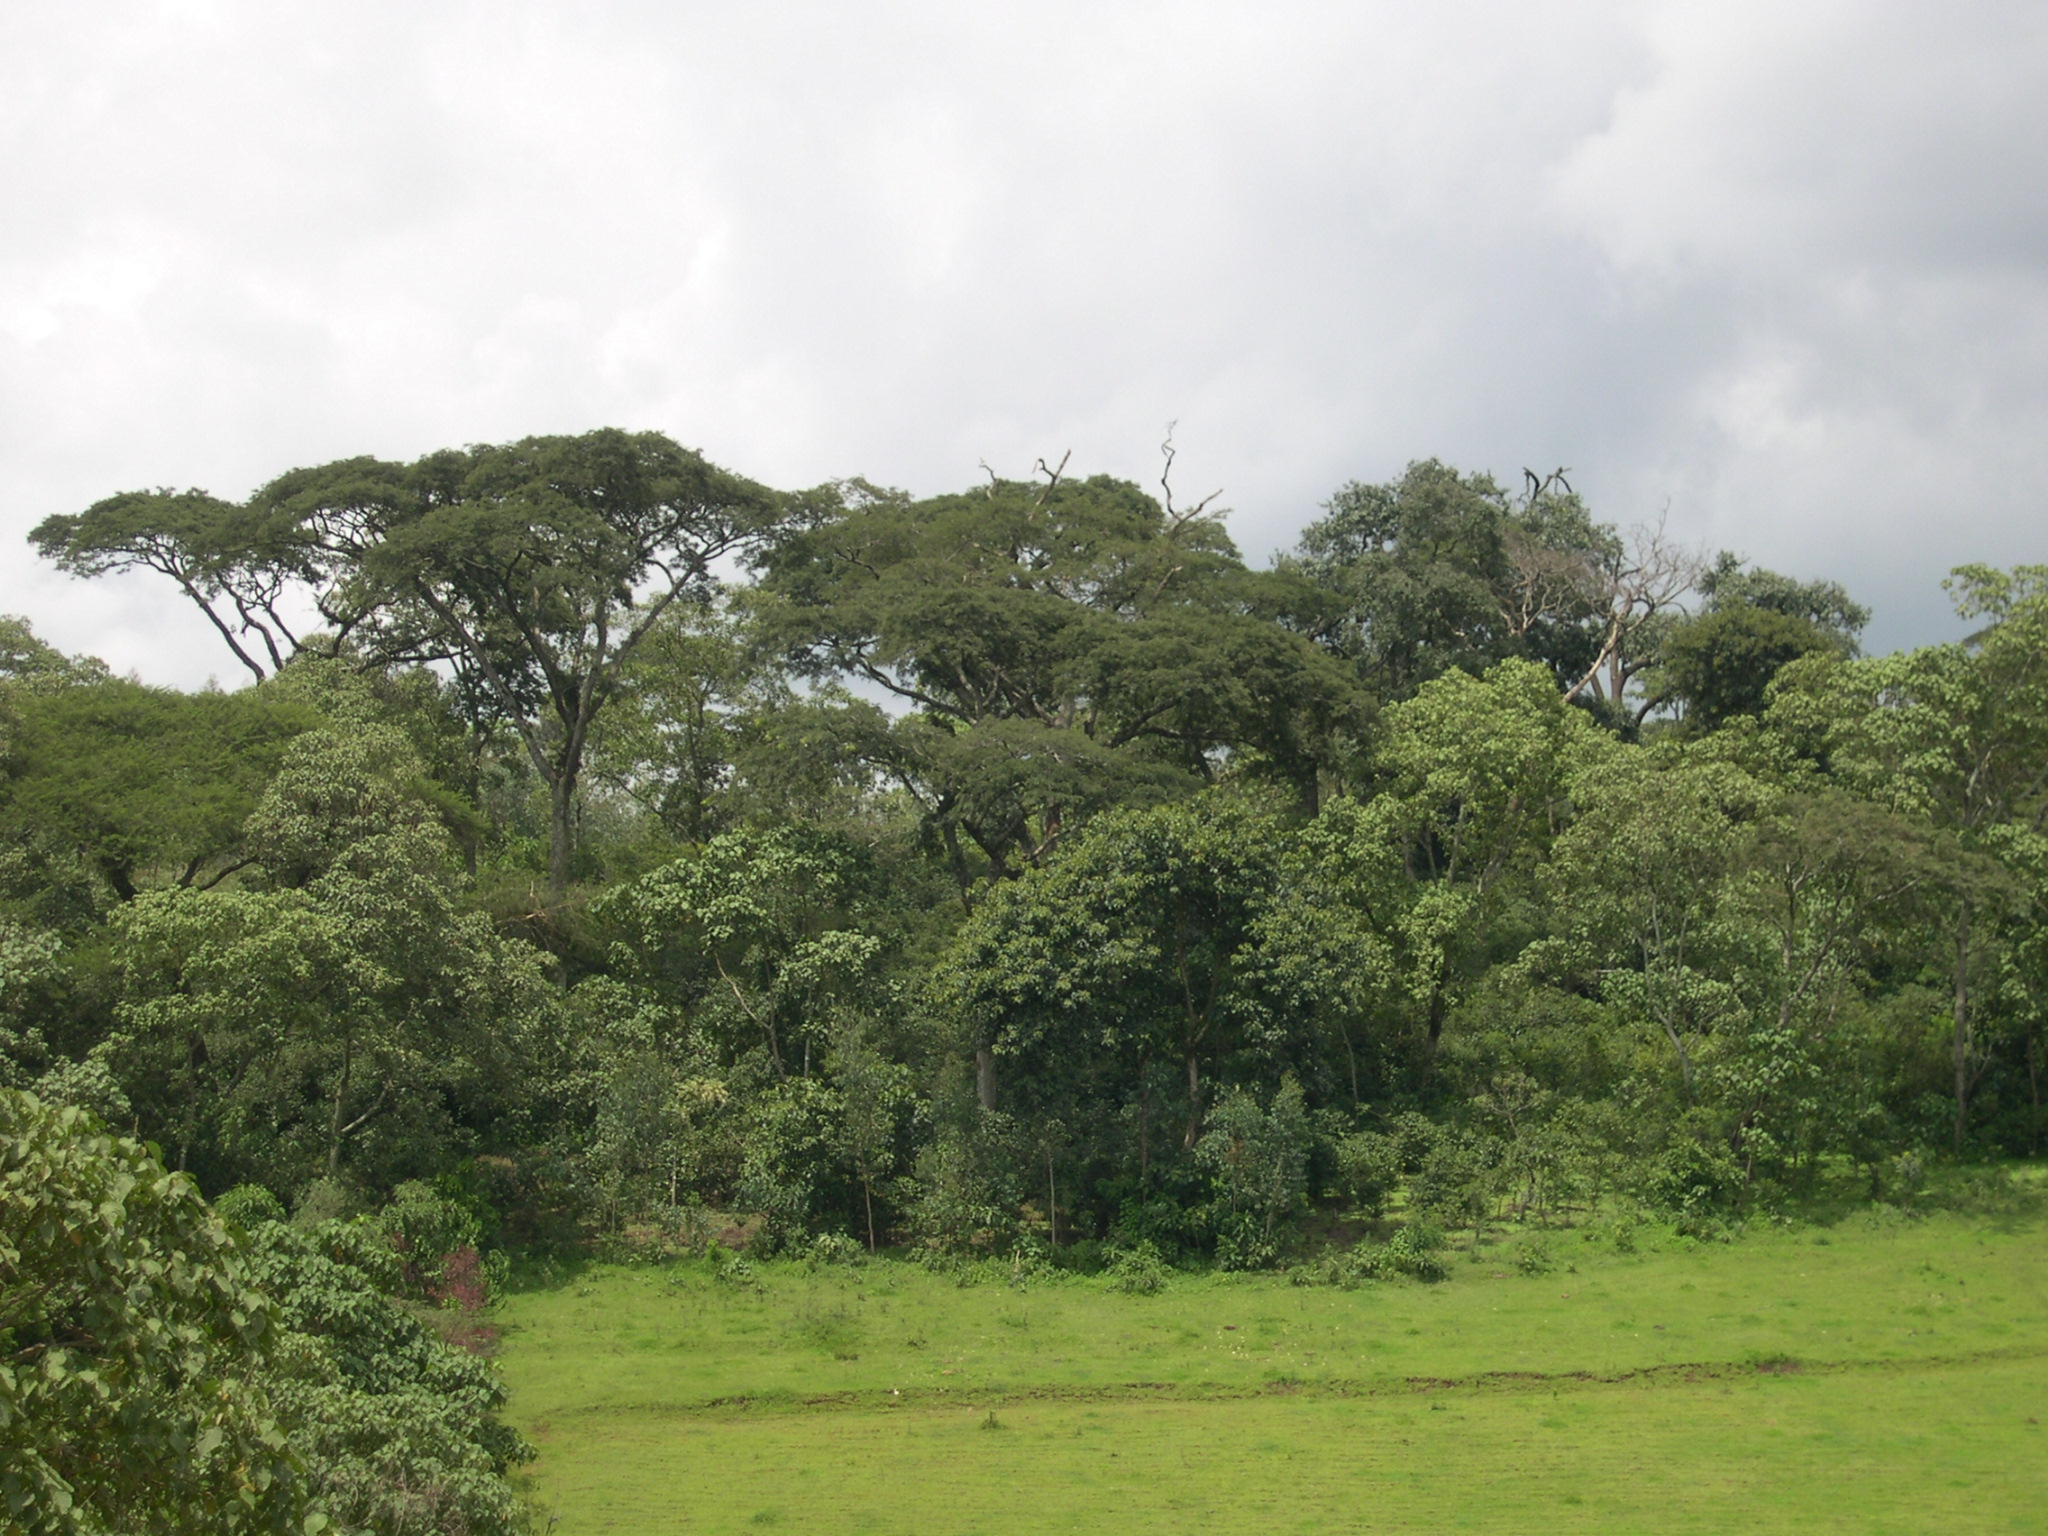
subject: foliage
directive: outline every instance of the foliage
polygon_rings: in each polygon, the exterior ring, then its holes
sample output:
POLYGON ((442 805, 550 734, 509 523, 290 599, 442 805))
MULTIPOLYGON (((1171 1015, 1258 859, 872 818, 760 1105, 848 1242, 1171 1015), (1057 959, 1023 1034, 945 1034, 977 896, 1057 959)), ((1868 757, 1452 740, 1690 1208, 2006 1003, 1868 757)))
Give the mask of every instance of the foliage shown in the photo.
POLYGON ((326 1521, 308 1509, 303 1449, 285 1443, 290 1408, 265 1390, 264 1374, 281 1351, 281 1318, 190 1180, 167 1172, 143 1146, 107 1134, 79 1108, 46 1106, 29 1094, 0 1089, 0 1493, 14 1528, 37 1533, 188 1530, 317 1531, 326 1521))
MULTIPOLYGON (((392 1300, 405 1283, 405 1265, 379 1227, 365 1222, 326 1223, 304 1231, 272 1220, 250 1227, 250 1277, 276 1301, 285 1334, 270 1388, 322 1506, 347 1526, 382 1532, 427 1529, 467 1536, 508 1536, 522 1528, 519 1503, 505 1476, 510 1466, 531 1456, 530 1447, 498 1418, 506 1394, 490 1363, 449 1347, 437 1333, 392 1300)), ((404 1204, 415 1212, 422 1203, 415 1194, 404 1204)))

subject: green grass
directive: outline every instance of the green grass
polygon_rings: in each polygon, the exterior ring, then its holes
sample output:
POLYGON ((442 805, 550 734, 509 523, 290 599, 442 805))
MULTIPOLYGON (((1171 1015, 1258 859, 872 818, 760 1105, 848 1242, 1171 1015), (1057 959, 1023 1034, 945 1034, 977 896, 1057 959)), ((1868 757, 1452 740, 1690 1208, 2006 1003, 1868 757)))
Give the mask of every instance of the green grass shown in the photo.
POLYGON ((2037 1218, 1940 1216, 1889 1225, 1860 1221, 1701 1246, 1666 1238, 1632 1255, 1570 1233, 1550 1239, 1557 1270, 1526 1278, 1496 1253, 1454 1260, 1450 1282, 1305 1289, 1271 1277, 1187 1277, 1156 1297, 1123 1296, 1090 1279, 965 1287, 903 1263, 820 1270, 765 1264, 749 1288, 716 1280, 708 1267, 598 1268, 507 1300, 503 1358, 515 1422, 541 1447, 530 1481, 559 1531, 871 1530, 884 1532, 1242 1530, 2047 1531, 2048 1226, 2037 1218))

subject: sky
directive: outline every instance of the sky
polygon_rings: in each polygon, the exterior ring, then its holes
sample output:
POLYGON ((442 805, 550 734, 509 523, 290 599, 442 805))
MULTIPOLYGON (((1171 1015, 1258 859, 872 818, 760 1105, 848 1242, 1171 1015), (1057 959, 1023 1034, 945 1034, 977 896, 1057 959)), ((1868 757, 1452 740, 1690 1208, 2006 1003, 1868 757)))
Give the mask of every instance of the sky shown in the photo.
POLYGON ((1956 563, 2048 560, 2048 8, 2037 3, 1579 0, 924 3, 165 0, 17 1, 0 9, 0 600, 48 639, 164 685, 238 681, 226 650, 160 577, 73 582, 42 565, 23 538, 40 519, 140 486, 196 486, 237 498, 292 466, 615 425, 664 431, 728 467, 783 487, 854 475, 928 495, 1051 460, 1154 482, 1169 421, 1182 500, 1220 490, 1235 539, 1256 564, 1291 544, 1334 488, 1432 456, 1514 482, 1562 465, 1598 516, 1848 587, 1877 613, 1865 643, 1878 651, 1955 636, 1939 578, 1956 563))

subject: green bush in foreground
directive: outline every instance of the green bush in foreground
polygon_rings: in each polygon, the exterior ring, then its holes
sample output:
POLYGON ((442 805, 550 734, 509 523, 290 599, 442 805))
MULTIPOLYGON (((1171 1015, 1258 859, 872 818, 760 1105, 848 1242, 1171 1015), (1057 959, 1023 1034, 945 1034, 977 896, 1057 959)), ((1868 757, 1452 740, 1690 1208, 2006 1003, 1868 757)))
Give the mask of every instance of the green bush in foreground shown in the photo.
POLYGON ((446 1536, 511 1536, 521 1515, 505 1472, 531 1450, 497 1418, 505 1393, 490 1365, 455 1349, 392 1298, 407 1280, 386 1232, 364 1220, 289 1227, 275 1198, 249 1187, 223 1197, 225 1224, 183 1175, 169 1174, 145 1146, 106 1134, 87 1112, 0 1091, 0 1494, 7 1502, 0 1530, 58 1536, 169 1532, 436 1532, 446 1536))
POLYGON ((136 1141, 108 1135, 83 1110, 45 1105, 27 1093, 0 1090, 0 1486, 9 1527, 31 1533, 319 1531, 327 1519, 308 1510, 306 1477, 287 1443, 264 1380, 283 1333, 276 1310, 254 1285, 232 1239, 187 1178, 169 1173, 136 1141))

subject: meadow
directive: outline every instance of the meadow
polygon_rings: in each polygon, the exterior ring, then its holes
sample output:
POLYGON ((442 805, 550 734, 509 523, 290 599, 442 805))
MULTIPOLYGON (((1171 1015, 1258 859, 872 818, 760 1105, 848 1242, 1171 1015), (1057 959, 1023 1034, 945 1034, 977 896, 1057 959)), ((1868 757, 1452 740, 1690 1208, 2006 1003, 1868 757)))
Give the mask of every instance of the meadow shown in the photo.
POLYGON ((2048 1521, 2048 1225, 2037 1205, 1909 1218, 1883 1208, 1826 1225, 1754 1226, 1730 1243, 1594 1228, 1549 1235, 1548 1272, 1524 1273, 1511 1243, 1452 1254, 1448 1281, 1299 1286, 1283 1275, 1177 1274, 1158 1295, 1121 1294, 1102 1277, 981 1272, 969 1283, 907 1263, 590 1265, 522 1289, 502 1304, 502 1358, 514 1420, 539 1449, 528 1491, 559 1532, 720 1532, 772 1528, 932 1533, 1156 1530, 2043 1531, 2048 1521))

